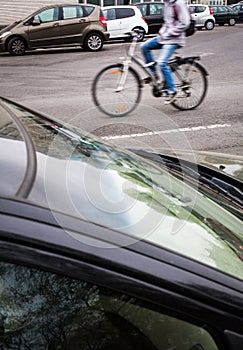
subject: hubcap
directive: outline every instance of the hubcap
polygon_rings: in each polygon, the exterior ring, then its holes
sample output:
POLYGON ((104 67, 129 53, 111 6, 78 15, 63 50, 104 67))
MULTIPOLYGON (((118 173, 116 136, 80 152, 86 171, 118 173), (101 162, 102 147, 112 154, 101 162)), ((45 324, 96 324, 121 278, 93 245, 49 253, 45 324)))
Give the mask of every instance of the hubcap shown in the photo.
POLYGON ((14 54, 20 54, 24 53, 25 49, 24 42, 23 44, 22 40, 15 40, 12 44, 12 50, 14 54))
POLYGON ((209 29, 209 30, 213 28, 213 23, 212 22, 208 22, 206 25, 207 29, 209 29))
POLYGON ((93 36, 89 38, 88 43, 89 48, 93 50, 97 50, 101 47, 102 43, 102 42, 99 36, 93 36))

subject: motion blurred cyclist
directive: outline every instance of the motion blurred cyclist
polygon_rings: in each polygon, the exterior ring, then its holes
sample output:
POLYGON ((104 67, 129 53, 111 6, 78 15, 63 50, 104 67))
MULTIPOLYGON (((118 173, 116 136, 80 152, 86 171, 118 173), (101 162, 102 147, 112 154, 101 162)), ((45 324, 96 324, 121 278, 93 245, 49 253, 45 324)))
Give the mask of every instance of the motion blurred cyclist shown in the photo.
MULTIPOLYGON (((158 36, 150 39, 141 45, 141 50, 146 63, 150 63, 155 62, 152 52, 152 50, 160 50, 157 60, 157 64, 159 65, 161 72, 164 78, 167 90, 167 97, 164 104, 170 104, 177 98, 177 92, 175 87, 171 69, 168 64, 168 62, 175 50, 185 45, 185 30, 189 27, 190 21, 190 15, 185 0, 164 0, 163 24, 159 31, 158 36)), ((156 69, 155 65, 151 65, 150 68, 153 74, 156 76, 156 69)))

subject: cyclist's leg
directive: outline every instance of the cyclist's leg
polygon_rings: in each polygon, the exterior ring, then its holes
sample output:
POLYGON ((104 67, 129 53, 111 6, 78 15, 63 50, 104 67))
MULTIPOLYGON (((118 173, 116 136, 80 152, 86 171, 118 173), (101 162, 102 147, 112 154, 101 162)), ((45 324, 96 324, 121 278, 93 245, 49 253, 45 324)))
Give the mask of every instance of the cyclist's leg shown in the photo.
POLYGON ((176 91, 173 78, 171 69, 168 63, 169 60, 173 54, 175 50, 179 48, 179 45, 175 44, 163 44, 158 57, 157 61, 164 77, 168 95, 169 94, 174 94, 176 91))
MULTIPOLYGON (((144 59, 146 63, 155 62, 153 55, 151 51, 152 50, 157 50, 161 49, 162 46, 163 45, 158 42, 158 38, 156 37, 154 37, 141 44, 140 48, 143 55, 144 59)), ((154 75, 156 74, 156 70, 155 66, 148 67, 154 75)))

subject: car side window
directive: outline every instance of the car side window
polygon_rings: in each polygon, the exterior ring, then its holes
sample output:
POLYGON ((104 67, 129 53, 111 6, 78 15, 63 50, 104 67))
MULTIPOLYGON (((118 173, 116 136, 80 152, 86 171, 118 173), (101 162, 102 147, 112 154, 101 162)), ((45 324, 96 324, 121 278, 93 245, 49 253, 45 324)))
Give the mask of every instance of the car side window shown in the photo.
POLYGON ((145 16, 147 15, 147 4, 142 4, 138 5, 138 7, 144 17, 145 16))
POLYGON ((197 6, 196 8, 196 12, 199 13, 204 12, 206 8, 204 7, 206 6, 197 6))
POLYGON ((116 19, 116 13, 114 8, 109 9, 103 10, 104 15, 106 20, 112 20, 116 19))
POLYGON ((94 7, 92 6, 84 6, 85 12, 86 10, 87 15, 89 15, 94 11, 94 7))
POLYGON ((163 5, 157 4, 150 4, 150 14, 155 15, 162 15, 163 11, 163 5))
POLYGON ((83 17, 83 11, 82 7, 78 6, 66 6, 64 7, 63 8, 63 19, 70 19, 79 18, 83 17))
POLYGON ((197 7, 193 6, 188 7, 190 8, 190 11, 191 13, 195 13, 196 12, 196 8, 197 7))
POLYGON ((123 18, 135 16, 135 12, 134 9, 129 8, 125 9, 127 8, 118 8, 116 9, 117 13, 117 18, 120 19, 118 18, 123 18))
POLYGON ((122 350, 132 350, 136 349, 151 350, 163 350, 167 349, 180 350, 219 350, 209 333, 203 328, 192 324, 160 310, 156 306, 156 311, 143 302, 134 297, 86 282, 39 270, 8 263, 0 262, 0 342, 4 349, 13 349, 24 350, 29 349, 42 350, 46 349, 53 350, 62 349, 71 350, 88 349, 105 350, 111 349, 122 350))
POLYGON ((40 21, 41 23, 45 23, 55 21, 59 20, 58 19, 58 9, 59 8, 55 7, 43 11, 35 15, 34 17, 35 21, 36 19, 40 21))

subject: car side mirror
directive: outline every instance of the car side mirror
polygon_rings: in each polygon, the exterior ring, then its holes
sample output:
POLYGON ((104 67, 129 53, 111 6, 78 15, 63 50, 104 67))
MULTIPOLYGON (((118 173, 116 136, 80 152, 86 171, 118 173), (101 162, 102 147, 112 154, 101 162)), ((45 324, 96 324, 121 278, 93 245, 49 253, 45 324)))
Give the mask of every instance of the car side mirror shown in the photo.
POLYGON ((32 20, 31 25, 36 26, 41 24, 41 21, 38 19, 33 19, 33 22, 32 20))

